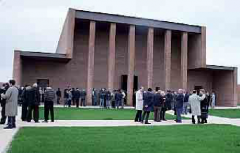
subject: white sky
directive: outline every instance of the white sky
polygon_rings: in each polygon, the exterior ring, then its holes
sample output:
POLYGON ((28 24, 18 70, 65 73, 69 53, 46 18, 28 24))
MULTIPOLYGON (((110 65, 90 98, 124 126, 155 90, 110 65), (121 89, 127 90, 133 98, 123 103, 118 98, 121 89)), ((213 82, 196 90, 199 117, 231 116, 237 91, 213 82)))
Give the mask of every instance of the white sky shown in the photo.
MULTIPOLYGON (((30 51, 55 52, 57 44, 66 14, 69 7, 84 10, 118 14, 163 20, 182 23, 206 26, 207 28, 207 64, 230 66, 235 66, 240 67, 240 54, 239 50, 240 38, 240 8, 239 10, 240 1, 234 0, 161 0, 80 0, 0 0, 0 82, 7 81, 12 77, 12 73, 13 53, 14 49, 30 51)), ((240 78, 238 82, 240 83, 240 78)))

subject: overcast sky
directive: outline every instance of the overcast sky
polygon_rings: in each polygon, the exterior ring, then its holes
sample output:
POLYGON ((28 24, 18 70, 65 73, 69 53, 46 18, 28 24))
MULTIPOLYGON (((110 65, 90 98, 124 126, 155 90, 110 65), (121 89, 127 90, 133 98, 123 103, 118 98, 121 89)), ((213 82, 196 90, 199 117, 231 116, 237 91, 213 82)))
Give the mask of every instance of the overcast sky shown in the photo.
POLYGON ((150 1, 142 0, 0 0, 0 64, 0 82, 9 80, 12 76, 13 51, 16 49, 30 51, 55 52, 57 44, 66 14, 69 7, 84 10, 101 12, 134 16, 183 23, 206 26, 207 28, 207 64, 230 66, 235 66, 240 67, 240 53, 239 49, 240 41, 240 8, 239 10, 240 1, 232 0, 148 0, 150 1))

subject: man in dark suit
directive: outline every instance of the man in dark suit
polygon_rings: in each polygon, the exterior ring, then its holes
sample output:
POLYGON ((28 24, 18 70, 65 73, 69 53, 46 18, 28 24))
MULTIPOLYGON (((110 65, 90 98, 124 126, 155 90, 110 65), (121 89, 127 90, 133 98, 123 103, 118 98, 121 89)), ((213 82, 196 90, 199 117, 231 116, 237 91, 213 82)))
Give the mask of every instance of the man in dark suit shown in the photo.
POLYGON ((78 109, 79 105, 80 99, 81 94, 79 89, 77 87, 75 93, 76 106, 78 109))
POLYGON ((181 117, 181 115, 183 107, 183 103, 184 99, 183 90, 181 89, 179 89, 178 92, 176 99, 176 121, 177 123, 181 123, 182 122, 181 117))
MULTIPOLYGON (((2 118, 1 119, 0 124, 5 124, 6 120, 5 110, 6 100, 7 99, 2 99, 1 96, 0 97, 0 102, 2 109, 1 114, 2 118)), ((4 83, 0 89, 0 95, 2 94, 5 94, 6 92, 6 86, 4 83)))
POLYGON ((163 97, 161 95, 161 91, 159 90, 154 96, 154 121, 157 122, 161 122, 160 116, 161 108, 162 110, 163 101, 163 97))
POLYGON ((26 91, 27 93, 26 94, 28 106, 27 118, 27 122, 31 122, 32 118, 32 113, 33 111, 33 116, 35 123, 39 123, 39 111, 40 99, 40 95, 39 91, 37 87, 37 86, 36 82, 31 89, 31 87, 28 88, 27 86, 26 91))
POLYGON ((145 119, 145 124, 152 124, 148 122, 149 116, 151 111, 153 111, 154 97, 154 93, 153 95, 152 90, 150 87, 146 93, 144 93, 143 98, 144 101, 143 106, 144 113, 143 114, 142 122, 143 124, 145 119))
POLYGON ((60 102, 62 95, 60 88, 59 87, 56 93, 57 97, 57 104, 60 104, 60 102))
POLYGON ((85 102, 86 96, 86 92, 84 88, 80 93, 81 102, 81 106, 84 106, 85 108, 86 104, 86 100, 85 102))

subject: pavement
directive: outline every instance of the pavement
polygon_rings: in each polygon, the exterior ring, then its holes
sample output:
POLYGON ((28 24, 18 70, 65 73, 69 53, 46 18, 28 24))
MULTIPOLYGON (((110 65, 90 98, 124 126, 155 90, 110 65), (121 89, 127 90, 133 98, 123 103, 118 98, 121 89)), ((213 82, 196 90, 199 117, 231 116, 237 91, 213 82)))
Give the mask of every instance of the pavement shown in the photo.
MULTIPOLYGON (((0 125, 0 153, 6 153, 8 149, 10 144, 18 130, 23 127, 106 127, 127 126, 166 126, 166 125, 170 126, 183 125, 183 124, 188 125, 192 124, 190 120, 183 120, 183 123, 176 123, 175 121, 171 120, 160 122, 154 122, 150 120, 149 122, 153 124, 147 125, 136 122, 132 120, 57 120, 54 122, 43 123, 41 120, 40 123, 29 122, 31 123, 26 122, 22 122, 20 118, 21 116, 21 107, 19 107, 19 109, 17 119, 17 128, 15 129, 9 130, 5 130, 2 128, 6 125, 0 125)), ((219 117, 213 116, 209 116, 208 120, 208 124, 227 124, 236 126, 240 126, 240 119, 234 119, 219 117)), ((216 107, 216 109, 232 109, 232 106, 231 108, 223 107, 216 107)), ((83 107, 86 108, 99 108, 101 107, 93 106, 83 107)), ((184 115, 182 116, 187 117, 191 118, 191 114, 187 114, 189 115, 184 115)), ((170 111, 166 112, 173 115, 174 111, 170 111)), ((133 109, 133 107, 124 107, 127 109, 133 109)), ((58 105, 54 107, 62 107, 64 106, 58 105)), ((240 110, 240 107, 236 107, 239 108, 240 110)))

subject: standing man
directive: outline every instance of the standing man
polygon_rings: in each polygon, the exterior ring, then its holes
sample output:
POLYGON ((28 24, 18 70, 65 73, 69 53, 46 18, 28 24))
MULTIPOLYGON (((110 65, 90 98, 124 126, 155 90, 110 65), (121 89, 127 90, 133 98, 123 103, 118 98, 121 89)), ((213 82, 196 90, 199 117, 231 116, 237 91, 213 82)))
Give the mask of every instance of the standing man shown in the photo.
POLYGON ((211 99, 211 105, 212 109, 214 109, 216 104, 216 97, 214 92, 212 92, 211 99))
POLYGON ((189 94, 184 90, 183 89, 184 101, 183 106, 183 110, 182 114, 183 114, 187 115, 188 111, 188 109, 189 101, 188 103, 189 98, 189 94))
MULTIPOLYGON (((1 98, 1 95, 0 97, 0 101, 2 109, 1 114, 2 118, 1 119, 0 124, 5 124, 6 120, 7 116, 6 118, 5 111, 6 99, 1 98)), ((3 84, 0 90, 0 95, 3 94, 5 94, 7 90, 9 87, 8 83, 4 84, 3 84)))
POLYGON ((197 94, 197 91, 195 90, 193 90, 192 94, 189 98, 189 103, 191 108, 192 118, 192 123, 195 124, 195 116, 197 116, 197 120, 199 125, 200 123, 201 112, 200 103, 200 98, 197 94))
POLYGON ((85 108, 86 104, 86 100, 85 102, 86 96, 86 91, 84 89, 80 92, 81 102, 81 106, 84 106, 85 108))
POLYGON ((116 109, 119 109, 119 105, 121 104, 123 95, 121 92, 120 88, 116 93, 115 96, 116 109))
POLYGON ((166 112, 167 108, 166 98, 165 93, 166 92, 162 91, 160 92, 161 96, 161 100, 160 98, 161 102, 162 106, 161 104, 162 107, 160 113, 160 120, 167 121, 165 117, 166 112))
POLYGON ((59 87, 56 93, 57 97, 57 104, 60 104, 61 96, 62 96, 60 88, 59 87))
POLYGON ((75 88, 72 88, 71 92, 72 94, 72 102, 74 106, 76 103, 75 92, 75 88))
POLYGON ((44 122, 48 122, 49 116, 49 110, 50 112, 51 118, 51 122, 54 122, 54 110, 53 105, 55 97, 55 93, 53 89, 51 87, 47 87, 45 93, 44 98, 45 96, 44 107, 44 120, 45 118, 44 122))
POLYGON ((96 89, 93 88, 92 95, 92 105, 95 106, 97 105, 97 93, 96 89))
POLYGON ((166 110, 172 110, 174 103, 173 105, 174 102, 173 97, 173 93, 169 90, 167 90, 167 94, 165 96, 166 100, 165 101, 166 106, 166 110))
POLYGON ((80 91, 77 87, 75 93, 76 107, 79 108, 80 97, 81 95, 80 91))
POLYGON ((124 91, 125 90, 121 90, 122 96, 123 94, 121 104, 122 109, 124 109, 125 99, 126 95, 124 91))
POLYGON ((7 127, 3 128, 5 129, 9 129, 16 128, 16 119, 15 117, 17 116, 18 108, 18 94, 19 92, 16 86, 15 85, 15 80, 11 80, 9 81, 10 87, 6 92, 6 94, 1 93, 1 98, 6 99, 5 112, 5 114, 8 118, 8 122, 9 122, 7 127))
POLYGON ((106 108, 109 109, 110 109, 111 105, 112 93, 111 95, 110 89, 106 91, 106 108))
POLYGON ((200 93, 199 97, 200 95, 201 105, 200 103, 201 111, 201 122, 202 124, 207 123, 208 114, 208 110, 209 104, 207 99, 206 94, 204 89, 202 89, 201 88, 200 93))
POLYGON ((29 106, 28 105, 27 121, 27 122, 31 122, 32 118, 32 113, 33 111, 33 116, 35 123, 39 123, 39 111, 40 99, 40 95, 39 91, 37 87, 37 83, 34 83, 32 88, 28 89, 30 90, 27 89, 27 95, 26 95, 29 106))
POLYGON ((145 124, 152 124, 148 122, 150 112, 153 111, 153 107, 154 93, 153 95, 152 90, 150 87, 146 93, 144 93, 143 98, 144 102, 143 104, 143 108, 144 114, 143 112, 142 124, 144 121, 145 119, 145 124))
POLYGON ((99 93, 100 103, 100 107, 103 108, 104 108, 104 104, 105 94, 104 89, 101 89, 99 93))
POLYGON ((143 103, 143 95, 144 87, 141 87, 136 93, 136 106, 137 114, 136 112, 135 122, 141 122, 142 121, 142 117, 143 103))
POLYGON ((181 115, 183 107, 183 103, 184 99, 183 90, 181 89, 179 89, 178 92, 176 99, 176 122, 178 123, 182 123, 181 115))
POLYGON ((27 90, 27 89, 31 89, 31 87, 27 85, 26 85, 23 90, 23 92, 21 96, 22 96, 22 116, 21 117, 22 121, 27 121, 27 117, 28 107, 27 94, 26 96, 27 90))
POLYGON ((162 108, 163 100, 162 102, 163 97, 161 96, 161 92, 159 89, 156 94, 154 96, 154 121, 157 122, 161 122, 160 115, 160 113, 162 108))

